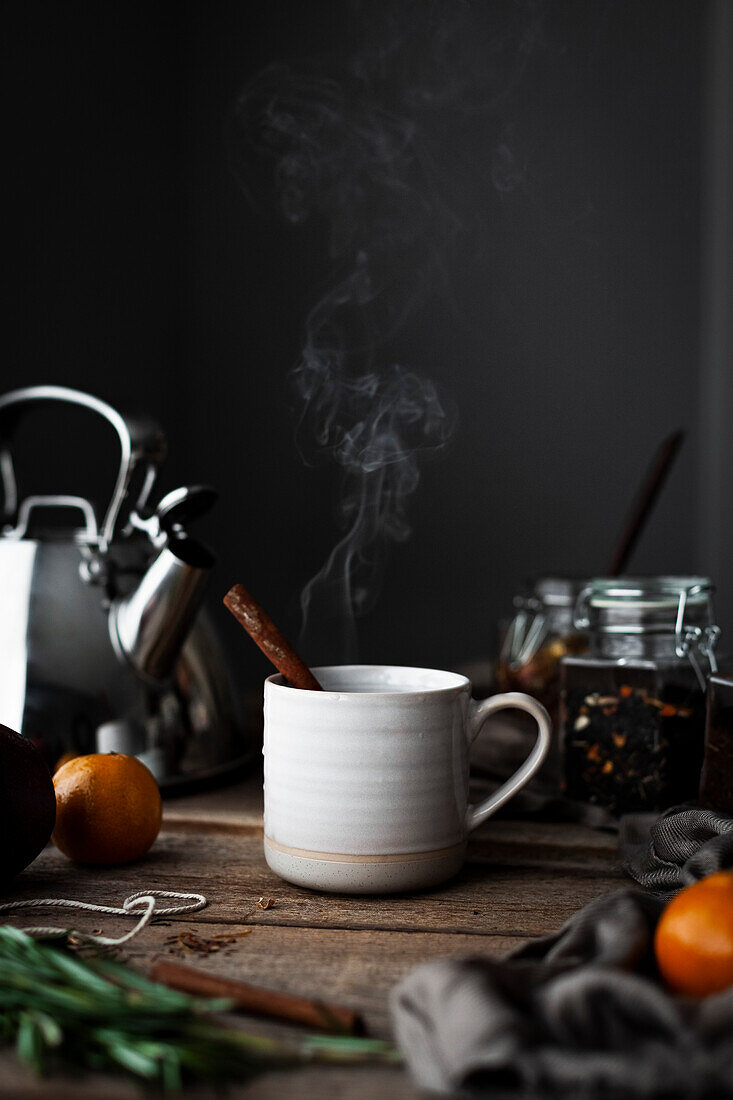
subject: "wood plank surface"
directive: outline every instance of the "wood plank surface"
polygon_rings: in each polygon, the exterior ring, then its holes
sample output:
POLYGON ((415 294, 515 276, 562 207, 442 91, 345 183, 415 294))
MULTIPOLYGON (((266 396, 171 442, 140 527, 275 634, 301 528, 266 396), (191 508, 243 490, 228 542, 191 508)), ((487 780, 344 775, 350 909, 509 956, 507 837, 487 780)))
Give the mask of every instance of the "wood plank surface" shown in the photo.
MULTIPOLYGON (((136 965, 146 969, 158 958, 174 960, 213 973, 217 973, 280 991, 313 998, 323 998, 326 989, 329 1001, 355 1009, 363 1015, 369 1035, 382 1038, 389 1038, 388 994, 393 985, 414 966, 429 959, 473 956, 500 957, 524 941, 519 937, 369 931, 319 930, 265 926, 254 928, 252 933, 202 959, 178 944, 169 942, 175 939, 176 925, 169 928, 154 927, 146 934, 144 943, 134 941, 123 955, 136 965)), ((211 925, 197 931, 208 938, 231 931, 231 925, 211 925)))
POLYGON ((560 926, 576 909, 597 895, 619 885, 620 873, 603 864, 581 863, 570 868, 537 855, 533 862, 509 862, 497 845, 469 851, 465 867, 452 881, 438 888, 415 893, 367 897, 318 893, 285 883, 268 868, 263 859, 261 832, 230 835, 218 832, 179 832, 164 830, 149 855, 134 864, 109 870, 95 867, 71 867, 65 856, 49 847, 17 882, 12 895, 17 898, 68 897, 118 906, 127 895, 145 889, 185 890, 203 893, 210 905, 196 916, 200 923, 253 923, 317 928, 370 929, 535 936, 560 926), (264 895, 275 899, 275 905, 264 912, 255 903, 264 895))
MULTIPOLYGON (((412 1086, 406 1074, 401 1069, 355 1067, 351 1068, 307 1066, 299 1069, 277 1071, 258 1077, 246 1084, 213 1091, 207 1086, 185 1089, 186 1100, 212 1100, 213 1096, 234 1100, 350 1100, 424 1100, 429 1096, 412 1086)), ((0 1096, 21 1100, 145 1100, 146 1094, 134 1085, 118 1078, 99 1075, 65 1080, 57 1077, 43 1081, 3 1056, 0 1060, 0 1096)))
MULTIPOLYGON (((149 927, 125 949, 123 956, 146 972, 157 958, 165 957, 273 989, 344 1004, 363 1013, 370 1034, 384 1038, 390 1035, 388 1001, 390 989, 409 968, 429 959, 475 955, 499 957, 528 938, 554 930, 587 901, 622 884, 614 836, 572 824, 490 821, 471 838, 465 869, 443 887, 411 894, 371 897, 321 894, 289 885, 271 873, 263 858, 261 775, 228 789, 177 799, 166 804, 163 830, 149 855, 131 866, 109 869, 75 866, 51 846, 11 886, 4 901, 58 896, 118 906, 129 893, 152 888, 201 892, 210 904, 200 913, 167 918, 149 927), (177 937, 188 930, 208 940, 238 929, 251 932, 203 957, 185 950, 177 937), (263 910, 256 904, 262 896, 274 899, 272 907, 263 910)), ((276 1096, 413 1098, 418 1095, 401 1070, 307 1068, 275 1073, 229 1091, 232 1097, 276 1096)), ((91 1077, 80 1083, 37 1082, 6 1053, 0 1057, 0 1094, 32 1097, 69 1095, 126 1100, 138 1093, 123 1082, 91 1077)), ((74 927, 114 934, 129 928, 128 920, 81 913, 72 915, 74 927)), ((248 1028, 285 1036, 289 1030, 277 1024, 245 1018, 248 1028)), ((13 923, 22 927, 40 923, 38 910, 13 914, 13 923)), ((44 912, 42 922, 67 925, 72 914, 44 912)), ((206 1095, 206 1090, 191 1090, 190 1096, 206 1095)))

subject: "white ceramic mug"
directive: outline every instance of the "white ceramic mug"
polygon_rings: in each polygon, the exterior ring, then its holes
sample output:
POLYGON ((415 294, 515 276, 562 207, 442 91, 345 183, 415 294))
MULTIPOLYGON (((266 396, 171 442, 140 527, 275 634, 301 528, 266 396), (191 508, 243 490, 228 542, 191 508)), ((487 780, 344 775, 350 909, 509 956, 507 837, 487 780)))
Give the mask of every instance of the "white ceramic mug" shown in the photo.
POLYGON ((351 893, 384 893, 435 885, 457 872, 464 860, 467 835, 519 791, 540 767, 550 746, 551 724, 547 712, 534 698, 518 693, 501 694, 475 703, 468 678, 449 672, 415 668, 356 665, 313 669, 324 691, 301 690, 288 686, 280 675, 271 676, 265 683, 264 768, 264 840, 266 861, 279 876, 295 884, 321 890, 351 893), (468 805, 469 749, 489 714, 509 706, 527 711, 538 723, 537 740, 529 756, 513 776, 479 805, 468 805))

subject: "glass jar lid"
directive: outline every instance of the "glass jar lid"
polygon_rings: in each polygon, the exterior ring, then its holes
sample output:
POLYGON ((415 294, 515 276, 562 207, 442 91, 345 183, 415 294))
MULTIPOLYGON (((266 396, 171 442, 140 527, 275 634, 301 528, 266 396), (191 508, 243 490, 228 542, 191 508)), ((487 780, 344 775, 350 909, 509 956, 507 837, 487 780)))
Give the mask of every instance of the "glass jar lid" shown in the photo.
POLYGON ((573 609, 580 593, 588 586, 588 578, 574 578, 555 576, 545 576, 531 579, 526 582, 526 590, 546 608, 556 607, 573 609))
POLYGON ((668 635, 677 659, 687 658, 693 666, 703 689, 705 685, 701 664, 706 662, 711 671, 717 670, 714 651, 720 632, 715 620, 713 605, 714 587, 709 578, 697 576, 650 576, 619 578, 596 578, 579 594, 574 613, 575 628, 579 630, 587 629, 591 635, 631 636, 648 635, 668 635))
POLYGON ((714 623, 713 597, 714 587, 709 578, 697 576, 650 576, 646 577, 595 578, 579 593, 575 607, 575 625, 577 629, 588 629, 602 633, 680 633, 689 627, 712 627, 714 623))

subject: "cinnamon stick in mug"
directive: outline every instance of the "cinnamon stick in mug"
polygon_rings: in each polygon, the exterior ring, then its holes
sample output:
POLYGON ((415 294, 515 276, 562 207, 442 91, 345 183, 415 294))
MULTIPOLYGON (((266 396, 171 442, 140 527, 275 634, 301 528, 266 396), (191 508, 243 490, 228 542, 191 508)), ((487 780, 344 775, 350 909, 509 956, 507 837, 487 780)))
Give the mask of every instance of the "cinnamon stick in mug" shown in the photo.
POLYGON ((322 690, 320 684, 289 641, 285 637, 261 606, 241 584, 235 584, 224 598, 224 603, 240 624, 245 629, 265 655, 293 687, 311 690, 322 690))

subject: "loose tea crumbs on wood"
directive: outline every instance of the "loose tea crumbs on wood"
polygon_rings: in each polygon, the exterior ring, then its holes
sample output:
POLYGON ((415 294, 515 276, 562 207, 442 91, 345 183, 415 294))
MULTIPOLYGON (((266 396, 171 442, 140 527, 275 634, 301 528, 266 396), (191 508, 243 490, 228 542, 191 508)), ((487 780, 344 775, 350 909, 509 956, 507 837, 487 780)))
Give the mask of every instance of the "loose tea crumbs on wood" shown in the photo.
POLYGON ((219 951, 224 947, 234 944, 239 939, 252 933, 255 929, 249 928, 242 931, 216 935, 210 938, 202 937, 192 931, 184 931, 168 938, 165 943, 169 948, 169 953, 173 953, 175 949, 206 956, 219 951))

